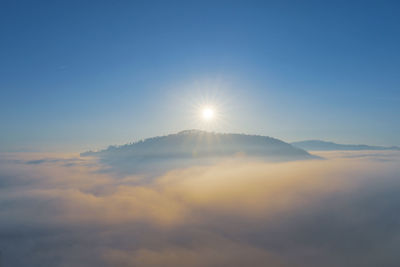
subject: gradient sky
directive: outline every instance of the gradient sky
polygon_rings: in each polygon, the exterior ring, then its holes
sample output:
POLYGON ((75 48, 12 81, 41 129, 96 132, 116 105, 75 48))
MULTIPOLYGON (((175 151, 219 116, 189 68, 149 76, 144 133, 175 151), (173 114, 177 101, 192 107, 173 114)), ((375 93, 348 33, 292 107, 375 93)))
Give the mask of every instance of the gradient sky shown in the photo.
POLYGON ((0 1, 0 151, 79 151, 104 147, 111 144, 121 144, 144 138, 198 127, 198 118, 194 115, 197 106, 209 102, 218 107, 221 117, 212 130, 268 135, 287 141, 307 139, 320 139, 346 143, 363 143, 381 145, 400 145, 400 51, 400 1, 135 1, 4 1, 0 1))

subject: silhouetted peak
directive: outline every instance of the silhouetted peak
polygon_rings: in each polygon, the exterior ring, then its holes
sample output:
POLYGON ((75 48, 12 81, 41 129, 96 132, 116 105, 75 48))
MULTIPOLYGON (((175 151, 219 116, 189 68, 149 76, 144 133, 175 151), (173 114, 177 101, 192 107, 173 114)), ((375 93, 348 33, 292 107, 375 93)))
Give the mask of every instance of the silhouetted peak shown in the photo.
POLYGON ((340 144, 329 141, 317 140, 304 140, 306 141, 293 142, 291 143, 292 145, 305 150, 323 151, 340 150, 344 150, 342 151, 349 150, 347 151, 354 150, 400 150, 400 148, 395 146, 388 147, 382 146, 373 146, 362 144, 340 144))

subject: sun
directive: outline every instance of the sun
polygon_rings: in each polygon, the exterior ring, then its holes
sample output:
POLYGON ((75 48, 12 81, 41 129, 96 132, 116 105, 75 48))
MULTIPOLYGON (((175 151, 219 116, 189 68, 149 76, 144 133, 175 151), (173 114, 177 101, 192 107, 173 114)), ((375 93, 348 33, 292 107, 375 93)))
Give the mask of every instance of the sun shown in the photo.
POLYGON ((215 113, 213 108, 209 107, 204 107, 201 112, 201 113, 203 120, 207 121, 211 121, 214 117, 215 113))

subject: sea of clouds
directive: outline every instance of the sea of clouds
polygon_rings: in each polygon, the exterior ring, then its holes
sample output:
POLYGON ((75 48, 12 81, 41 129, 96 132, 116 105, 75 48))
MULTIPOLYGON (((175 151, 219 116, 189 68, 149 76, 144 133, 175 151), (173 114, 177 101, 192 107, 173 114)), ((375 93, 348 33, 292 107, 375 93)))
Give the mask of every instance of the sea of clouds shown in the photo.
POLYGON ((119 175, 106 170, 97 160, 73 155, 23 154, 0 154, 0 246, 2 267, 37 266, 172 266, 232 266, 297 266, 301 267, 326 266, 399 266, 400 260, 400 152, 320 152, 325 159, 290 162, 270 163, 243 158, 219 161, 212 164, 172 169, 148 179, 149 175, 119 175))

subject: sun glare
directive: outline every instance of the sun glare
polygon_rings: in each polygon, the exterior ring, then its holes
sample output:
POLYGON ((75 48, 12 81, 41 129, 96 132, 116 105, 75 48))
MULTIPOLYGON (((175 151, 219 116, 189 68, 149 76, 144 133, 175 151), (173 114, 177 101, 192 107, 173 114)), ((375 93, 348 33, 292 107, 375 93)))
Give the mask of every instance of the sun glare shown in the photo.
POLYGON ((205 107, 204 109, 203 107, 202 113, 202 117, 205 121, 209 121, 213 119, 214 117, 214 111, 213 109, 209 107, 205 107))

